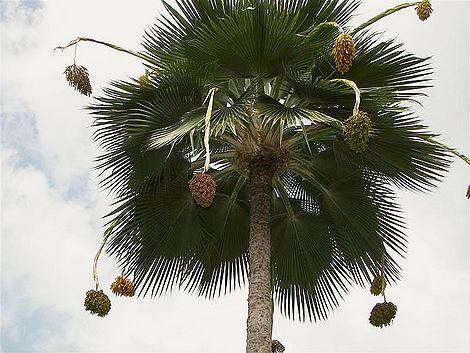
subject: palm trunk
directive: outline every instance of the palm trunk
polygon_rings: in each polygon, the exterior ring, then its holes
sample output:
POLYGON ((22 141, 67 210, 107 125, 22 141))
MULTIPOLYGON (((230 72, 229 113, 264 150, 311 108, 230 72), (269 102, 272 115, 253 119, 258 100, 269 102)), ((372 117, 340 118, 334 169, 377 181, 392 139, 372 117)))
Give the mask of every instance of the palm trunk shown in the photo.
POLYGON ((272 157, 259 157, 252 161, 249 168, 250 172, 249 180, 251 204, 250 215, 249 264, 250 271, 249 276, 248 312, 247 327, 247 353, 271 353, 271 348, 273 313, 273 308, 271 288, 271 269, 270 214, 272 195, 272 179, 274 172, 272 157))

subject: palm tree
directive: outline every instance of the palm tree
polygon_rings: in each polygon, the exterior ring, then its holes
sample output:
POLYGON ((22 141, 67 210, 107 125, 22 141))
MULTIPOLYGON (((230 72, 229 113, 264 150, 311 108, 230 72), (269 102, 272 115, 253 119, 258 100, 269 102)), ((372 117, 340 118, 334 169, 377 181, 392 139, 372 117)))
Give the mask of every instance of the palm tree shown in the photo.
POLYGON ((430 67, 428 59, 415 57, 393 40, 381 41, 380 36, 365 29, 373 22, 400 9, 430 2, 408 3, 387 11, 354 29, 347 26, 359 4, 359 0, 247 1, 223 0, 178 0, 178 10, 164 2, 168 14, 146 32, 143 42, 144 51, 137 53, 88 38, 79 38, 68 46, 83 41, 94 41, 134 55, 144 60, 146 74, 139 79, 113 82, 89 109, 95 118, 95 137, 105 152, 98 158, 98 167, 103 173, 102 186, 115 193, 116 201, 107 234, 107 252, 116 257, 125 275, 132 275, 141 296, 155 296, 177 287, 211 298, 249 283, 247 334, 247 353, 270 352, 274 301, 285 316, 302 320, 324 320, 354 282, 365 286, 380 272, 391 283, 399 279, 399 267, 394 258, 405 254, 406 240, 399 206, 395 203, 395 189, 429 190, 448 168, 450 149, 438 143, 409 107, 429 84, 430 67), (337 45, 345 30, 354 41, 354 62, 342 67, 337 45))

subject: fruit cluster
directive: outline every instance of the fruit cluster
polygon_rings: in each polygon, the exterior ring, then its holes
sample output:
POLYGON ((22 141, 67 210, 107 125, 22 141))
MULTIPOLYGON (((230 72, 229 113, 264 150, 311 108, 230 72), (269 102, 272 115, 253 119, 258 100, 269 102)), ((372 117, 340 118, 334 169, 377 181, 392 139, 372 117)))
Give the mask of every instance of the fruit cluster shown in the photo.
POLYGON ((419 19, 423 21, 428 19, 433 11, 432 6, 429 0, 422 0, 416 7, 416 9, 419 19))
POLYGON ((147 73, 139 77, 139 82, 140 86, 145 87, 150 86, 151 84, 151 82, 147 73))
POLYGON ((189 183, 190 192, 191 192, 193 200, 201 207, 206 208, 210 207, 212 204, 215 196, 216 190, 216 184, 212 177, 208 174, 204 173, 196 173, 192 178, 189 183))
POLYGON ((281 353, 285 351, 285 347, 277 340, 272 340, 272 353, 281 353))
POLYGON ((134 296, 135 292, 135 288, 131 280, 121 275, 117 277, 111 285, 111 289, 113 293, 117 295, 130 297, 134 296))
POLYGON ((354 115, 347 119, 344 123, 343 131, 345 138, 346 142, 350 148, 352 150, 357 153, 361 153, 366 150, 371 128, 371 120, 365 112, 360 111, 354 115))
POLYGON ((377 303, 372 310, 370 315, 369 322, 374 326, 379 327, 388 326, 392 321, 395 317, 397 310, 397 306, 390 302, 385 302, 383 303, 377 303))
POLYGON ((97 314, 98 316, 103 317, 107 315, 110 310, 111 306, 111 302, 106 294, 104 294, 102 290, 92 290, 87 291, 84 305, 87 311, 89 311, 93 314, 97 314))
POLYGON ((332 50, 332 54, 335 61, 337 70, 342 73, 347 72, 352 65, 354 59, 355 53, 355 46, 353 38, 349 34, 343 33, 337 37, 334 45, 332 50))
POLYGON ((73 88, 78 91, 83 95, 90 96, 92 92, 92 88, 90 83, 89 76, 88 72, 86 68, 82 66, 78 66, 74 63, 73 65, 67 66, 64 72, 66 79, 73 88))
POLYGON ((386 283, 386 282, 384 278, 383 277, 379 275, 380 276, 376 276, 371 284, 370 290, 371 294, 375 295, 376 296, 380 295, 382 292, 382 285, 385 289, 386 283))

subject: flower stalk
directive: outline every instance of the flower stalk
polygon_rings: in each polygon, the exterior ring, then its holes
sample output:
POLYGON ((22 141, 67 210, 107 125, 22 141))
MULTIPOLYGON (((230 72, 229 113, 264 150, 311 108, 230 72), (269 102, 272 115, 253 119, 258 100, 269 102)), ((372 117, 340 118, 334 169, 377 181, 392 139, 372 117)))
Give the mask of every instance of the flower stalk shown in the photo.
POLYGON ((68 45, 55 47, 54 50, 61 49, 62 51, 70 47, 71 46, 76 45, 80 42, 83 41, 92 42, 98 44, 103 45, 118 51, 124 52, 131 55, 139 58, 158 66, 154 59, 144 54, 126 49, 113 44, 102 41, 97 40, 90 38, 83 37, 79 37, 75 39, 66 44, 68 45))
POLYGON ((92 275, 96 285, 96 290, 98 290, 99 284, 97 269, 97 266, 98 260, 106 242, 115 226, 119 223, 120 218, 116 218, 110 225, 106 230, 102 242, 98 251, 95 256, 93 263, 92 275))
POLYGON ((405 3, 398 5, 383 12, 375 16, 369 20, 360 25, 350 32, 350 35, 353 36, 360 31, 366 28, 379 20, 396 12, 406 8, 414 6, 418 6, 421 2, 420 0, 419 2, 405 3))

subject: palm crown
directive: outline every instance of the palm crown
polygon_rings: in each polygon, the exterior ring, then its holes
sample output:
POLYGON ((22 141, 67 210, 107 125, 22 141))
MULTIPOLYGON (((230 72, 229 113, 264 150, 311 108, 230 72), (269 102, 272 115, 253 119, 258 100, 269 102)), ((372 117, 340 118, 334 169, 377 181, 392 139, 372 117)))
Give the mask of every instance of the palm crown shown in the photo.
POLYGON ((428 60, 409 54, 393 40, 381 41, 378 35, 364 30, 353 32, 356 51, 353 66, 344 74, 337 71, 331 52, 336 39, 347 26, 359 1, 281 1, 177 0, 179 11, 165 3, 168 14, 146 33, 143 44, 148 74, 140 80, 114 82, 90 109, 96 118, 96 139, 105 150, 98 160, 104 176, 101 184, 116 193, 116 206, 111 215, 114 221, 106 251, 116 256, 125 273, 134 275, 134 282, 142 295, 158 295, 176 286, 210 297, 227 292, 245 283, 249 271, 248 254, 250 219, 250 163, 262 156, 269 157, 273 174, 270 218, 272 290, 282 312, 291 318, 324 319, 352 283, 367 284, 383 265, 387 280, 395 281, 399 276, 399 267, 391 255, 404 256, 406 242, 399 208, 395 201, 394 187, 423 190, 433 185, 448 165, 447 152, 439 145, 431 142, 433 137, 407 107, 425 88, 431 71, 428 60), (206 155, 212 161, 207 171, 217 183, 217 191, 211 207, 203 208, 194 203, 188 185, 193 173, 207 170, 206 155), (360 89, 360 110, 371 119, 363 151, 353 149, 347 123, 357 106, 354 84, 360 89))

